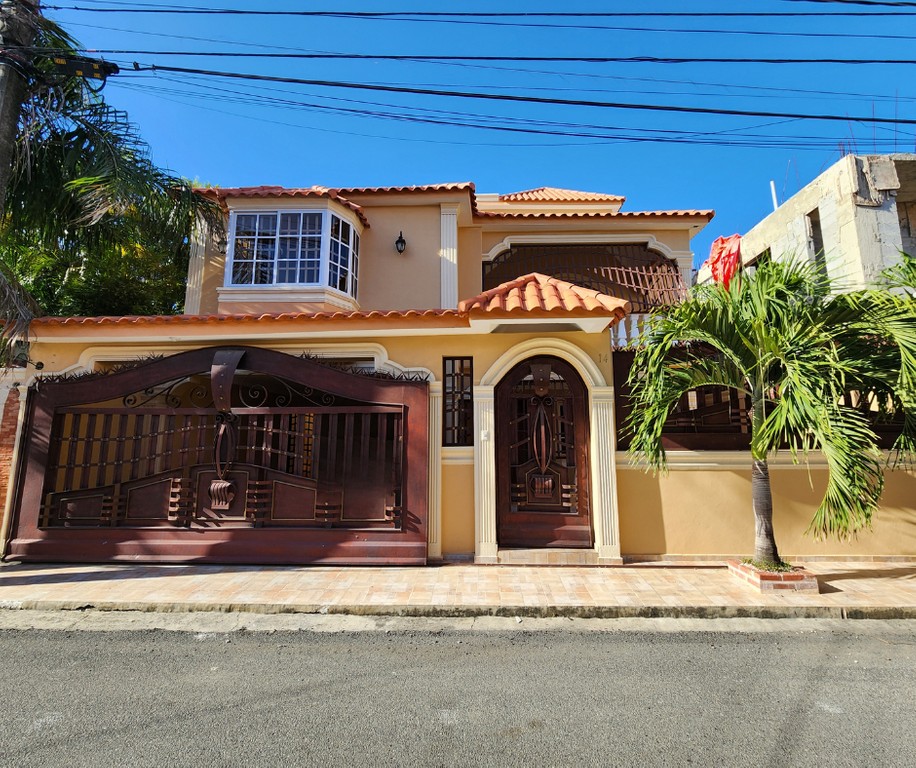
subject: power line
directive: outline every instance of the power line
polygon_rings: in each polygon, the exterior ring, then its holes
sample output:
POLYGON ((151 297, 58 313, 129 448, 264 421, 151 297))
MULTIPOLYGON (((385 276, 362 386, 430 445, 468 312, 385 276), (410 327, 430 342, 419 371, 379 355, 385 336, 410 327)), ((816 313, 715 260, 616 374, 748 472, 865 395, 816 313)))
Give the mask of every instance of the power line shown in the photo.
MULTIPOLYGON (((612 63, 680 64, 708 63, 725 64, 803 65, 816 64, 843 65, 916 65, 916 59, 887 59, 812 58, 808 59, 786 58, 724 57, 672 57, 638 56, 621 57, 605 56, 508 56, 486 55, 385 54, 337 53, 236 52, 207 52, 112 49, 91 49, 92 53, 118 55, 197 56, 284 59, 319 60, 432 62, 524 62, 539 63, 591 63, 595 64, 612 63)), ((42 49, 28 49, 32 54, 42 49)), ((53 52, 51 48, 43 52, 53 52)))
MULTIPOLYGON (((701 86, 733 90, 760 91, 775 94, 802 94, 790 98, 802 98, 812 96, 821 98, 829 96, 852 99, 867 99, 871 101, 912 101, 916 97, 886 96, 869 93, 769 86, 755 86, 744 83, 728 83, 662 78, 612 75, 592 72, 554 71, 524 68, 490 66, 474 68, 505 72, 558 76, 565 78, 579 78, 633 82, 661 83, 678 85, 701 86)), ((68 25, 91 29, 172 39, 230 45, 251 48, 263 48, 277 51, 309 53, 314 49, 221 38, 212 38, 153 31, 83 24, 73 22, 68 25)), ((563 89, 547 88, 542 90, 585 90, 591 92, 607 92, 600 89, 582 89, 568 87, 563 89)), ((99 53, 99 49, 84 49, 88 53, 99 53)), ((129 66, 131 62, 123 59, 118 61, 129 66)), ((428 62, 434 64, 447 64, 444 62, 428 62)), ((422 84, 432 87, 440 84, 422 84)), ((463 66, 457 62, 450 66, 463 66)), ((449 84, 454 87, 463 87, 455 84, 449 84)), ((646 91, 653 94, 658 91, 646 91)))
MULTIPOLYGON (((153 7, 107 8, 79 6, 46 5, 44 9, 51 10, 131 14, 215 15, 348 18, 377 19, 394 18, 399 20, 449 18, 550 18, 555 19, 572 18, 749 18, 842 17, 878 17, 912 15, 916 13, 883 11, 805 12, 566 12, 478 12, 418 11, 412 10, 379 12, 365 11, 341 11, 239 9, 183 6, 171 8, 153 7)), ((898 4, 916 7, 916 3, 898 4)), ((897 7, 896 3, 885 3, 897 7)))
POLYGON ((473 99, 558 106, 574 106, 609 109, 731 116, 738 116, 848 122, 858 122, 872 124, 916 125, 916 119, 868 117, 845 115, 792 113, 664 105, 658 105, 565 99, 507 94, 498 94, 421 88, 285 77, 154 65, 143 66, 134 64, 135 71, 158 71, 264 82, 272 82, 417 95, 425 95, 464 99, 473 99))

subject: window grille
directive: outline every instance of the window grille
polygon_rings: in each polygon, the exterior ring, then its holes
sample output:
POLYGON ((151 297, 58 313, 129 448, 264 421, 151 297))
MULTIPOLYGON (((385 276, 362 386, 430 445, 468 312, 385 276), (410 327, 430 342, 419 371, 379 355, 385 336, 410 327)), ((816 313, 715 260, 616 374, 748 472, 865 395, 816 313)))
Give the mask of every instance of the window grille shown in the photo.
POLYGON ((473 444, 473 362, 471 357, 443 357, 443 446, 467 446, 473 444))

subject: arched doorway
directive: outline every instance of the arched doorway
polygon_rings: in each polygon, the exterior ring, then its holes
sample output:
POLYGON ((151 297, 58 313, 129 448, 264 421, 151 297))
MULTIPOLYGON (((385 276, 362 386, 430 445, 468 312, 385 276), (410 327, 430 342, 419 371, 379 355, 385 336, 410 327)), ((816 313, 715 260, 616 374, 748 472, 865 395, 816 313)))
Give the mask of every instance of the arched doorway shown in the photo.
POLYGON ((555 357, 537 356, 526 360, 514 366, 495 388, 497 512, 497 542, 500 547, 525 547, 590 548, 593 542, 589 497, 589 434, 587 389, 580 376, 571 365, 555 357))

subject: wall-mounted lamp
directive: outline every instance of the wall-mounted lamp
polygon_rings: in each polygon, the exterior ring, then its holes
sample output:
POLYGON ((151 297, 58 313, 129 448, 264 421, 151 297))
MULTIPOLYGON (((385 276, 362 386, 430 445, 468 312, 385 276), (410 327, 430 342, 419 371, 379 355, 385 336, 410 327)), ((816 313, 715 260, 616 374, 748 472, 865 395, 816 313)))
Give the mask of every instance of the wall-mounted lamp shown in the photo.
POLYGON ((407 243, 403 235, 402 230, 395 242, 395 248, 399 254, 403 254, 406 249, 407 243))

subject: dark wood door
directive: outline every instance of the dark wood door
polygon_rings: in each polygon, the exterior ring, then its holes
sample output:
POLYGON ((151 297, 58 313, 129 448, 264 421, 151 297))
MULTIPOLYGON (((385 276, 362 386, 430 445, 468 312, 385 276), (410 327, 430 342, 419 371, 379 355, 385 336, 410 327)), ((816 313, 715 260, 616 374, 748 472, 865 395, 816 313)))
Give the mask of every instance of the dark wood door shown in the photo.
POLYGON ((516 366, 496 387, 497 459, 497 520, 499 545, 505 547, 592 547, 592 535, 589 505, 588 447, 589 443, 587 392, 584 384, 574 369, 562 360, 544 356, 530 359, 516 366))

